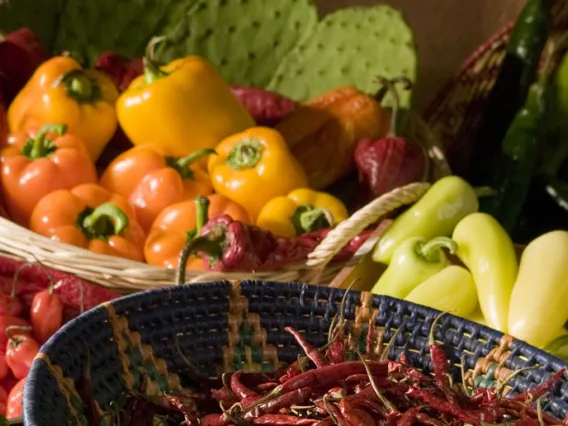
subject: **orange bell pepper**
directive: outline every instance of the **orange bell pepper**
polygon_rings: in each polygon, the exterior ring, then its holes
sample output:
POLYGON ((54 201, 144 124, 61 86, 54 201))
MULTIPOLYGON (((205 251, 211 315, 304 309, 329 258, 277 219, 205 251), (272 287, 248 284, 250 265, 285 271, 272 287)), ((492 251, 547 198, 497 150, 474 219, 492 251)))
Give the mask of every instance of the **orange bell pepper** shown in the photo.
POLYGON ((15 222, 23 226, 27 226, 34 207, 41 198, 53 191, 59 189, 68 189, 84 183, 94 183, 98 180, 96 170, 83 141, 75 135, 67 134, 65 125, 47 125, 38 130, 23 131, 12 135, 8 138, 8 145, 0 152, 0 161, 2 168, 0 176, 3 188, 4 201, 10 216, 15 222))
POLYGON ((52 123, 63 123, 69 126, 69 131, 84 140, 93 161, 96 161, 114 134, 117 127, 117 120, 114 105, 119 93, 112 80, 103 73, 92 69, 82 69, 79 63, 70 57, 60 56, 44 62, 36 71, 23 89, 18 94, 8 109, 8 122, 10 131, 15 132, 52 123))
POLYGON ((145 231, 149 230, 154 220, 162 210, 173 204, 187 200, 193 199, 200 195, 209 195, 214 191, 208 174, 193 163, 205 156, 216 152, 211 149, 204 149, 182 158, 170 156, 168 150, 158 145, 150 144, 135 147, 119 155, 108 167, 101 178, 100 184, 109 191, 123 196, 129 203, 134 210, 138 221, 145 231))
POLYGON ((109 192, 97 184, 83 184, 70 189, 64 189, 55 191, 42 198, 36 206, 30 220, 30 229, 35 232, 58 241, 84 248, 96 253, 121 257, 137 261, 143 261, 143 247, 145 239, 145 233, 136 220, 134 213, 123 197, 109 192))
MULTIPOLYGON (((213 194, 206 198, 199 197, 195 200, 186 201, 175 204, 163 210, 161 214, 157 217, 148 235, 144 250, 147 263, 160 267, 175 268, 179 267, 179 257, 189 238, 196 236, 208 217, 215 217, 225 214, 236 220, 252 224, 250 217, 244 208, 238 204, 219 194, 213 194)), ((187 269, 207 270, 201 258, 192 257, 186 265, 187 269)))

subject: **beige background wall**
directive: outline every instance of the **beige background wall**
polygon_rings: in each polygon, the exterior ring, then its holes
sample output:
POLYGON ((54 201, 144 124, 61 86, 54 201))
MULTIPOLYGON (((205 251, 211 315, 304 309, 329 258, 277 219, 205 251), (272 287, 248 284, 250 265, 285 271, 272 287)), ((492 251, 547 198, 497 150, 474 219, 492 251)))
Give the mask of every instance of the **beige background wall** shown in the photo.
POLYGON ((416 107, 420 109, 426 105, 448 78, 454 74, 465 59, 492 34, 517 16, 526 0, 317 0, 320 10, 325 13, 351 5, 389 4, 402 11, 414 31, 419 55, 419 83, 416 95, 416 107))

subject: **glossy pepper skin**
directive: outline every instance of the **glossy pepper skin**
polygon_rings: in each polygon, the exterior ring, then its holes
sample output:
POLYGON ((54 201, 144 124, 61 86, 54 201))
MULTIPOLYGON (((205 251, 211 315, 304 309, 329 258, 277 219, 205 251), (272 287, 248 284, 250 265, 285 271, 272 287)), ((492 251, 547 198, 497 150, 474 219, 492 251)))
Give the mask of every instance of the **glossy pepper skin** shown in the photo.
POLYGON ((429 307, 444 312, 450 312, 454 315, 462 317, 468 317, 474 313, 478 305, 476 288, 471 273, 466 269, 460 266, 454 265, 449 265, 414 288, 404 299, 407 301, 429 307))
POLYGON ((450 176, 437 180, 420 200, 397 218, 385 232, 378 242, 372 256, 374 261, 386 264, 390 262, 396 247, 409 238, 418 237, 430 239, 440 236, 450 236, 459 221, 468 215, 478 211, 479 205, 477 193, 466 181, 456 176, 450 176))
POLYGON ((339 199, 329 194, 312 190, 307 188, 301 188, 291 192, 284 196, 275 197, 263 206, 256 222, 257 226, 269 230, 277 236, 292 237, 325 228, 331 228, 349 217, 347 209, 339 199))
POLYGON ((452 238, 458 245, 457 255, 470 271, 474 279, 476 286, 481 309, 488 326, 505 333, 508 331, 508 316, 511 294, 517 276, 518 266, 514 245, 511 239, 496 219, 484 213, 474 213, 461 220, 457 225, 453 233, 452 238))
POLYGON ((135 147, 118 156, 106 169, 101 178, 100 184, 109 191, 123 196, 129 203, 134 210, 139 223, 147 233, 158 215, 167 207, 173 204, 192 199, 200 195, 208 195, 214 191, 208 174, 192 164, 215 151, 209 149, 199 151, 182 158, 171 156, 161 145, 149 144, 135 147))
POLYGON ((94 70, 81 68, 80 64, 70 57, 59 56, 51 59, 43 63, 10 105, 8 112, 8 124, 11 132, 17 132, 53 123, 63 123, 67 125, 70 133, 75 135, 85 141, 92 160, 96 161, 117 129, 117 120, 114 105, 118 95, 115 85, 104 73, 94 70))
MULTIPOLYGON (((155 266, 169 268, 177 268, 179 264, 179 256, 187 242, 197 235, 209 217, 213 218, 223 215, 227 215, 237 221, 251 224, 250 216, 243 207, 219 194, 213 194, 207 197, 208 202, 205 206, 199 199, 189 200, 171 205, 162 211, 155 220, 146 240, 144 249, 147 263, 155 266)), ((197 257, 191 257, 186 265, 186 269, 206 269, 201 258, 197 257)))
POLYGON ((44 196, 58 189, 69 189, 84 183, 95 183, 97 179, 96 170, 83 140, 75 135, 67 133, 66 126, 57 124, 48 124, 37 130, 22 131, 11 135, 8 139, 8 145, 0 152, 0 161, 2 168, 0 175, 3 189, 4 202, 12 220, 23 226, 27 226, 34 207, 44 196))
POLYGON ((163 39, 159 38, 150 42, 144 62, 145 68, 143 75, 133 80, 128 89, 122 93, 116 104, 118 117, 121 126, 134 145, 140 145, 148 143, 158 143, 175 156, 184 157, 197 150, 215 147, 222 139, 256 125, 253 118, 230 91, 229 87, 211 63, 198 56, 191 56, 174 61, 162 68, 154 63, 152 51, 155 45, 163 39))
POLYGON ((145 235, 140 225, 136 222, 135 215, 123 197, 109 192, 97 184, 83 184, 69 190, 65 189, 55 191, 45 196, 36 206, 32 214, 30 222, 30 229, 39 234, 66 243, 91 250, 96 253, 121 257, 137 261, 143 261, 143 250, 145 235))
POLYGON ((229 137, 221 142, 216 148, 218 155, 209 157, 208 168, 215 192, 222 194, 246 208, 253 220, 257 218, 263 206, 274 197, 287 194, 293 190, 308 187, 305 172, 289 151, 285 141, 279 133, 273 129, 261 127, 256 127, 229 137))
POLYGON ((442 248, 447 248, 451 253, 455 252, 457 248, 455 243, 450 239, 446 237, 438 237, 429 241, 422 238, 412 238, 405 241, 394 251, 392 260, 389 266, 381 276, 371 291, 373 294, 384 295, 403 299, 417 286, 429 278, 438 273, 446 267, 448 262, 442 248))
POLYGON ((354 167, 353 153, 357 142, 364 139, 377 139, 385 136, 389 128, 388 114, 382 109, 378 101, 353 87, 347 86, 327 92, 299 107, 275 127, 287 142, 293 154, 307 173, 310 188, 322 189, 342 178, 354 167))
POLYGON ((519 268, 519 272, 512 291, 508 321, 508 333, 537 347, 544 346, 556 337, 557 330, 563 326, 568 316, 568 288, 567 284, 568 270, 568 232, 559 230, 546 233, 537 238, 527 245, 522 254, 519 268))

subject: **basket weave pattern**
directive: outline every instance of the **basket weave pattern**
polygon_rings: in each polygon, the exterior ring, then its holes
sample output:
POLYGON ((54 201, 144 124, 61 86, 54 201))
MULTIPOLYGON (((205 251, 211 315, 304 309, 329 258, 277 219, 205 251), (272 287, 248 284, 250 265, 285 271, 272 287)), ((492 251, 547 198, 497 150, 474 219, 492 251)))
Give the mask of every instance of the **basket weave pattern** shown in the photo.
MULTIPOLYGON (((74 425, 80 425, 82 415, 75 386, 78 382, 88 359, 91 367, 93 393, 102 412, 112 410, 111 402, 119 403, 122 390, 138 388, 142 371, 149 376, 149 393, 154 394, 188 384, 189 369, 181 353, 202 371, 212 374, 241 370, 249 372, 270 371, 296 361, 299 349, 284 327, 293 326, 305 335, 316 348, 326 343, 331 320, 338 312, 345 290, 291 283, 247 281, 199 284, 140 293, 101 306, 65 326, 42 352, 33 365, 27 380, 24 409, 26 425, 35 426, 62 425, 72 415, 76 416, 74 425), (182 352, 176 349, 176 339, 182 352)), ((530 366, 510 381, 510 392, 519 392, 542 382, 565 365, 550 355, 488 328, 448 315, 440 320, 435 336, 444 347, 454 367, 453 374, 460 381, 462 361, 469 385, 477 378, 488 374, 500 378, 508 377, 511 371, 530 366)), ((428 348, 428 336, 432 322, 439 312, 403 301, 365 293, 351 292, 347 295, 344 313, 353 338, 360 342, 360 350, 365 351, 365 338, 370 318, 375 318, 378 351, 383 349, 396 334, 396 340, 390 349, 389 358, 394 360, 404 351, 412 364, 429 372, 431 364, 428 348)), ((568 382, 562 382, 543 406, 548 412, 562 419, 568 410, 568 382)))

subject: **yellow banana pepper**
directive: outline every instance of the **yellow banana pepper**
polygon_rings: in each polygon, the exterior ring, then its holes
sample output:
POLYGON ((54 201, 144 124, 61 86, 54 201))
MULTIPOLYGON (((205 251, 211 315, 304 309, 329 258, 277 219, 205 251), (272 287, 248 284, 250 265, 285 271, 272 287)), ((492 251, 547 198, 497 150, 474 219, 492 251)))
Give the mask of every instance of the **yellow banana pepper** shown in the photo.
POLYGON ((558 231, 547 232, 529 243, 524 250, 521 258, 518 276, 512 291, 508 321, 509 334, 538 347, 545 345, 553 339, 568 317, 568 287, 567 283, 568 271, 568 231, 558 231))
POLYGON ((460 266, 455 265, 451 265, 441 270, 441 271, 427 279, 412 290, 405 298, 405 300, 445 312, 450 312, 454 315, 462 317, 467 317, 473 314, 478 305, 476 287, 473 278, 468 270, 460 266))
POLYGON ((191 56, 176 60, 165 66, 158 66, 153 60, 152 48, 163 39, 158 37, 150 42, 144 62, 145 68, 143 75, 135 79, 117 101, 117 111, 119 123, 134 145, 150 143, 158 143, 174 156, 184 157, 198 150, 215 147, 224 138, 254 126, 254 119, 231 92, 228 85, 210 62, 198 56, 191 56))
POLYGON ((284 237, 291 237, 325 228, 333 227, 342 221, 348 218, 348 211, 342 202, 337 198, 329 194, 312 190, 307 188, 302 188, 293 191, 286 195, 272 198, 261 210, 257 220, 257 226, 269 230, 276 235, 284 237))
POLYGON ((509 236, 496 219, 486 213, 474 213, 467 216, 458 223, 453 233, 452 239, 458 244, 457 255, 470 271, 476 285, 480 307, 488 326, 502 332, 507 333, 507 323, 511 293, 517 276, 518 266, 514 244, 509 236))
POLYGON ((66 124, 69 132, 85 142, 91 157, 95 162, 116 131, 117 121, 114 105, 119 93, 113 82, 104 74, 96 70, 81 68, 80 64, 70 57, 60 56, 44 62, 36 71, 11 104, 8 111, 8 121, 11 132, 27 131, 31 128, 39 128, 52 123, 66 124))
POLYGON ((289 151, 285 141, 279 133, 273 129, 261 127, 256 127, 232 136, 222 141, 216 148, 217 155, 209 156, 208 169, 215 192, 219 193, 245 207, 255 222, 264 205, 272 198, 287 194, 293 190, 307 186, 307 178, 305 172, 289 151))

